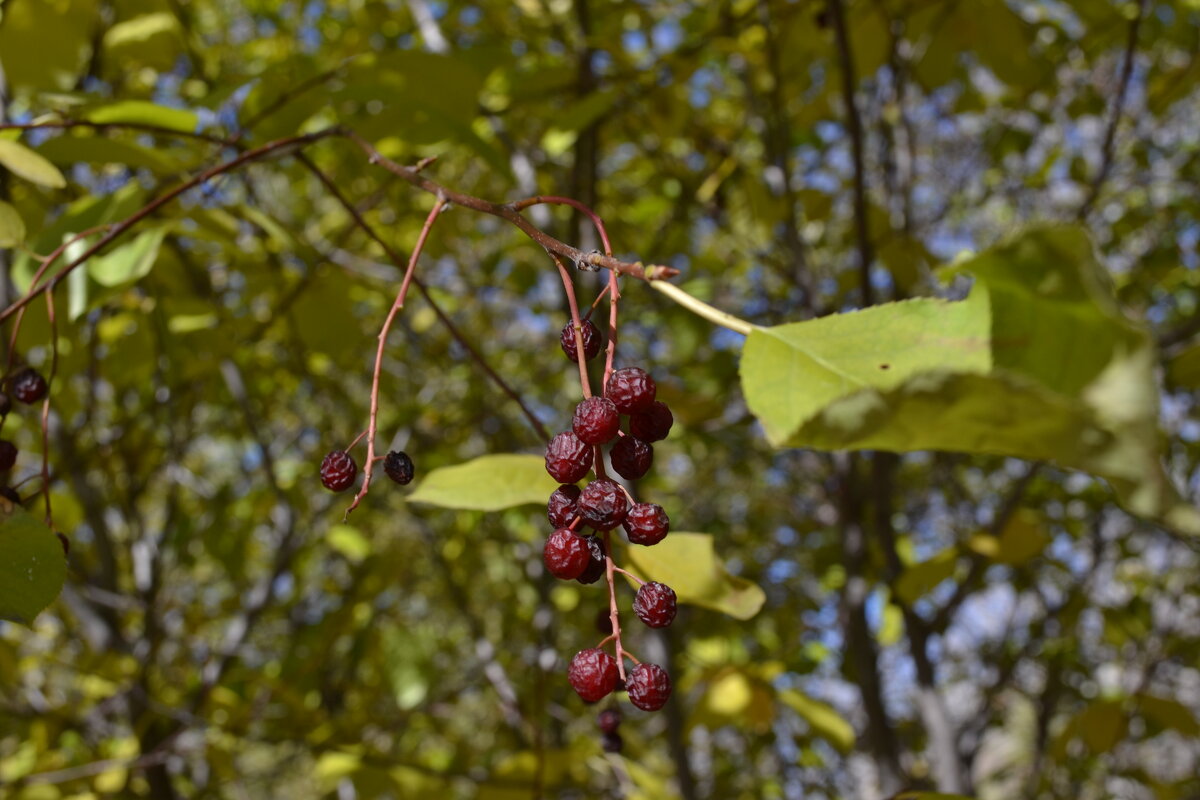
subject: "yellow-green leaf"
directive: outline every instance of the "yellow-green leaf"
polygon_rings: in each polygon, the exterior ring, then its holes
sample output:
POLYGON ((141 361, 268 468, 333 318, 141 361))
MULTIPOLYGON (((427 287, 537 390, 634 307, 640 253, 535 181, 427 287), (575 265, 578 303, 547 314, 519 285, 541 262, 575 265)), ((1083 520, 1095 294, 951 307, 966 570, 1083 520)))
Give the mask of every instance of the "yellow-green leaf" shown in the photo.
POLYGON ((60 541, 48 527, 30 513, 5 498, 0 498, 0 618, 30 625, 37 614, 53 601, 60 592, 66 576, 66 562, 60 541))
POLYGON ((968 540, 969 547, 977 553, 1000 563, 1017 566, 1026 562, 1040 554, 1049 542, 1050 538, 1039 514, 1031 509, 1021 509, 1010 519, 999 537, 984 533, 977 533, 968 540))
POLYGON ((558 485, 546 472, 543 457, 534 455, 507 454, 483 456, 463 464, 435 469, 428 474, 409 498, 412 502, 429 504, 446 508, 494 511, 527 504, 543 504, 558 485))
POLYGON ((842 753, 850 752, 854 745, 856 738, 852 725, 833 707, 821 701, 817 700, 798 690, 792 689, 785 689, 778 692, 779 700, 797 712, 809 725, 815 735, 825 739, 835 746, 842 753))
POLYGON ((25 240, 25 227, 24 222, 15 208, 8 203, 0 200, 0 248, 10 248, 18 246, 25 240))
POLYGON ((901 574, 894 587, 897 595, 906 603, 910 605, 939 584, 953 575, 957 561, 957 549, 952 547, 943 550, 926 560, 911 566, 901 574))
POLYGON ((704 533, 672 532, 662 542, 651 547, 631 545, 627 548, 628 560, 639 577, 664 583, 674 589, 680 602, 715 610, 739 619, 748 619, 757 614, 765 601, 765 594, 759 586, 745 579, 730 574, 714 551, 713 536, 704 533))
POLYGON ((34 151, 15 141, 0 140, 0 165, 6 168, 15 175, 31 182, 51 188, 62 188, 66 186, 66 180, 60 171, 49 161, 34 151))
POLYGON ((131 242, 118 248, 107 254, 90 258, 87 264, 88 274, 98 283, 106 287, 114 287, 137 281, 149 274, 157 258, 160 247, 167 232, 166 228, 159 227, 144 232, 131 242))
POLYGON ((86 120, 101 124, 115 124, 119 123, 151 125, 186 133, 194 132, 198 124, 198 114, 182 109, 172 108, 145 101, 130 100, 113 103, 90 110, 83 116, 86 120))

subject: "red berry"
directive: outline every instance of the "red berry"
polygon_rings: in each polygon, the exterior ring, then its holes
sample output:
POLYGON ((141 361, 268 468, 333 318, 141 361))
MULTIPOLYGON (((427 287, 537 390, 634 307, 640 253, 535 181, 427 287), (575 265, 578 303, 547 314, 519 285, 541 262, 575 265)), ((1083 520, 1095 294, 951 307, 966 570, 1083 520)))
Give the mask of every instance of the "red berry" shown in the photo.
POLYGON ((573 419, 573 432, 584 442, 590 445, 603 445, 617 436, 619 430, 620 416, 614 404, 605 397, 591 397, 583 400, 576 408, 573 419))
POLYGON ((612 448, 610 452, 610 460, 615 471, 628 480, 636 480, 644 476, 649 470, 653 462, 653 447, 635 436, 624 436, 612 448))
POLYGON ((572 484, 560 485, 551 495, 547 505, 547 513, 550 523, 556 528, 567 528, 577 515, 577 502, 580 495, 580 488, 572 484))
POLYGON ((578 504, 578 512, 586 525, 597 530, 608 531, 618 526, 625 518, 629 508, 629 501, 622 487, 614 481, 607 479, 598 479, 588 484, 582 491, 578 504))
POLYGON ((593 584, 606 574, 606 561, 603 546, 596 536, 588 536, 583 538, 588 546, 590 554, 590 561, 586 569, 576 580, 582 584, 593 584))
POLYGON ((606 734, 611 734, 616 733, 621 722, 622 718, 620 711, 616 709, 607 709, 598 714, 598 722, 600 730, 606 734))
POLYGON ((656 384, 649 374, 636 366, 617 370, 612 373, 605 388, 605 394, 616 406, 621 413, 630 414, 649 411, 655 400, 656 384))
POLYGON ((673 415, 668 406, 660 401, 655 401, 646 412, 630 414, 630 434, 646 442, 654 442, 666 439, 673 424, 673 415))
POLYGON ((591 469, 593 452, 590 446, 585 443, 572 431, 565 431, 554 436, 546 450, 545 461, 547 472, 561 484, 571 484, 583 479, 591 469))
POLYGON ((672 689, 670 678, 665 670, 655 664, 643 663, 636 666, 627 675, 627 689, 630 701, 636 707, 645 711, 657 711, 665 705, 670 696, 672 689))
MULTIPOLYGON (((598 328, 589 320, 581 320, 581 331, 585 360, 591 360, 600 352, 602 345, 602 337, 598 328)), ((560 332, 560 346, 568 358, 573 362, 579 363, 577 349, 572 320, 568 320, 560 332)))
POLYGON ((407 453, 400 451, 389 451, 385 457, 384 462, 384 473, 392 480, 401 485, 407 485, 414 479, 414 465, 412 459, 407 453))
POLYGON ((321 482, 329 491, 340 492, 346 490, 353 484, 358 470, 357 464, 347 452, 335 450, 327 454, 322 461, 320 469, 321 482))
POLYGON ((636 503, 629 511, 623 524, 624 528, 631 543, 649 546, 659 543, 667 534, 669 530, 669 518, 660 505, 648 503, 636 503))
POLYGON ((592 648, 578 652, 572 660, 568 668, 568 679, 572 687, 585 702, 592 703, 597 702, 614 690, 618 676, 618 668, 615 659, 604 651, 592 648))
POLYGON ((644 584, 638 590, 633 605, 634 612, 643 623, 652 628, 661 628, 669 626, 677 614, 677 595, 668 585, 652 581, 644 584))
POLYGON ((560 528, 552 533, 544 546, 543 557, 546 567, 556 578, 567 580, 579 578, 590 565, 591 555, 589 546, 585 539, 564 528, 560 528))
POLYGON ((5 471, 12 468, 15 463, 18 454, 18 450, 14 444, 6 440, 0 440, 0 471, 5 471))
POLYGON ((27 404, 32 404, 43 399, 47 391, 47 385, 45 380, 38 372, 31 368, 26 368, 13 377, 10 384, 13 395, 20 401, 27 404))

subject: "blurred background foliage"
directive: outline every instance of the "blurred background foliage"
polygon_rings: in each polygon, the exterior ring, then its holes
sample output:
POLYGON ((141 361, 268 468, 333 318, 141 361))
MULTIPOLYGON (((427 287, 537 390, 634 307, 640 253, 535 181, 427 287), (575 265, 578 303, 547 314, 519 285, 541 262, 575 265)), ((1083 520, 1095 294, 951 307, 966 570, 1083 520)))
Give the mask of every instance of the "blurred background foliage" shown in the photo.
MULTIPOLYGON (((1200 302, 1200 4, 1192 0, 486 0, 4 0, 0 5, 1 115, 10 123, 74 120, 93 124, 0 133, 45 157, 0 148, 3 305, 27 289, 37 262, 75 232, 124 218, 167 188, 249 146, 342 122, 403 164, 438 155, 430 174, 449 186, 495 200, 547 193, 582 199, 606 219, 619 256, 676 266, 689 293, 765 327, 802 321, 888 299, 965 296, 971 280, 934 269, 1000 244, 959 271, 1009 281, 1009 324, 1064 285, 1035 279, 1074 271, 1049 247, 1020 281, 992 262, 1032 223, 1070 232, 1092 307, 1070 295, 1066 321, 1029 328, 995 363, 1068 388, 1069 411, 973 384, 957 388, 1013 427, 1027 449, 978 447, 1037 460, 966 454, 945 420, 962 409, 949 389, 906 411, 903 442, 845 426, 847 410, 813 429, 801 373, 788 400, 750 409, 738 383, 744 337, 712 326, 639 283, 625 281, 619 362, 649 367, 678 421, 639 492, 666 507, 677 529, 707 533, 734 586, 760 586, 766 603, 749 620, 690 605, 664 635, 630 628, 634 651, 671 669, 677 695, 661 715, 628 714, 623 756, 603 754, 594 719, 563 680, 566 658, 593 643, 602 587, 554 583, 540 567, 545 518, 536 504, 486 511, 463 484, 461 509, 406 502, 407 491, 381 484, 349 522, 314 474, 324 451, 345 445, 364 427, 376 335, 400 273, 304 166, 290 156, 256 164, 184 194, 72 277, 57 294, 59 361, 49 436, 55 525, 73 541, 63 594, 28 628, 0 621, 0 793, 10 797, 859 798, 937 790, 982 798, 1185 798, 1200 795, 1200 602, 1195 541, 1124 495, 1127 481, 1157 473, 1193 507, 1197 489, 1200 302), (1099 316, 1122 322, 1102 343, 1132 366, 1092 392, 1057 366, 1077 358, 1099 370, 1091 340, 1099 316), (1102 467, 1074 452, 1073 420, 1090 412, 1110 434, 1133 404, 1140 415, 1102 467), (837 452, 838 447, 895 447, 911 454, 837 452)), ((558 277, 544 253, 509 225, 458 208, 438 221, 419 271, 438 304, 552 431, 565 427, 579 389, 556 343, 566 312, 558 277)), ((424 475, 489 454, 539 453, 542 439, 418 298, 401 315, 385 360, 380 442, 408 450, 424 475)), ((408 253, 431 201, 335 138, 306 151, 395 249, 408 253)), ((33 413, 11 414, 4 430, 23 450, 12 479, 27 497, 39 486, 40 435, 33 413)), ((51 330, 41 303, 31 306, 17 346, 22 358, 47 368, 51 330)), ((529 217, 567 242, 597 246, 586 220, 537 207, 529 217)), ((862 346, 894 349, 904 329, 884 326, 862 346)), ((576 285, 590 301, 604 277, 579 272, 576 285)))

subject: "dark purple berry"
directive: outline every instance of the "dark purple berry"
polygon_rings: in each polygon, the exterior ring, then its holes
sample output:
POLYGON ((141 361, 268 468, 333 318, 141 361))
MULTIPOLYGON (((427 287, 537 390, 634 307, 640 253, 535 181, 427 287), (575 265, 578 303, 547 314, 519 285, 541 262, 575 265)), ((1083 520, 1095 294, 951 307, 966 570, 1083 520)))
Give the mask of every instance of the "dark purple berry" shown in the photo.
POLYGON ((565 528, 560 528, 552 533, 544 546, 543 557, 546 567, 556 578, 567 580, 579 578, 590 565, 591 557, 590 549, 585 539, 565 528))
POLYGON ((26 404, 33 404, 43 399, 47 391, 47 385, 45 379, 38 372, 31 368, 25 368, 11 379, 11 390, 16 399, 26 404))
POLYGON ((565 431, 554 436, 546 450, 545 461, 547 472, 561 484, 571 484, 583 479, 591 471, 593 452, 591 447, 579 439, 573 431, 565 431))
POLYGON ((655 664, 643 663, 636 666, 627 675, 627 689, 630 701, 636 707, 645 711, 657 711, 665 705, 670 696, 672 689, 670 678, 665 670, 655 664))
POLYGON ((20 495, 11 487, 5 486, 0 488, 0 495, 15 504, 20 505, 22 501, 20 495))
POLYGON ((591 482, 582 490, 578 504, 578 512, 587 526, 603 531, 611 530, 619 525, 625 518, 629 508, 629 500, 622 487, 614 481, 602 478, 591 482))
POLYGON ((659 543, 667 534, 669 530, 669 518, 660 505, 648 503, 636 503, 629 511, 624 521, 623 526, 631 543, 649 546, 659 543))
POLYGON ((606 734, 612 734, 616 733, 622 720, 622 716, 619 710, 613 708, 602 711, 598 716, 598 724, 601 731, 606 734))
POLYGON ((620 423, 620 416, 614 404, 605 397, 591 397, 583 400, 576 408, 573 419, 573 431, 580 440, 590 445, 603 445, 617 436, 620 423))
POLYGON ((580 488, 572 484, 560 485, 551 495, 547 505, 547 513, 550 523, 556 528, 567 528, 577 515, 577 502, 580 495, 580 488))
POLYGON ((407 485, 414 479, 414 465, 412 459, 407 453, 400 451, 389 451, 385 457, 384 462, 384 473, 392 480, 401 485, 407 485))
POLYGON ((0 416, 5 416, 12 410, 12 400, 6 392, 0 391, 0 416))
POLYGON ((673 424, 673 415, 668 406, 660 401, 655 401, 646 412, 630 414, 630 434, 646 442, 656 442, 667 438, 673 424))
POLYGON ((606 636, 611 635, 613 631, 610 611, 607 609, 598 609, 594 622, 595 628, 599 634, 606 636))
POLYGON ((628 480, 636 480, 644 476, 649 470, 653 462, 653 446, 631 435, 622 437, 612 448, 610 452, 610 460, 615 471, 620 475, 628 480))
POLYGON ((572 687, 585 702, 591 703, 598 702, 614 690, 618 676, 618 668, 615 659, 604 651, 592 648, 578 652, 572 660, 568 668, 568 679, 572 687))
POLYGON ((652 581, 644 584, 638 590, 633 605, 634 612, 643 623, 652 628, 661 628, 669 626, 676 616, 677 610, 677 595, 668 585, 652 581))
POLYGON ((321 462, 320 475, 322 484, 331 491, 340 492, 350 488, 354 482, 358 469, 357 464, 351 456, 344 451, 335 450, 328 453, 321 462))
POLYGON ((623 746, 623 742, 622 738, 619 734, 615 733, 604 733, 602 736, 602 747, 605 752, 610 753, 621 753, 623 746))
POLYGON ((583 537, 589 548, 590 560, 587 567, 577 579, 580 584, 593 584, 606 574, 606 561, 603 546, 597 537, 593 536, 583 537))
POLYGON ((612 373, 605 388, 605 396, 613 402, 621 413, 630 414, 649 411, 655 400, 656 384, 649 374, 636 366, 617 370, 612 373))
POLYGON ((14 444, 6 440, 0 440, 0 471, 10 470, 15 463, 18 454, 18 450, 14 444))
MULTIPOLYGON (((591 360, 600 352, 602 345, 602 337, 598 328, 589 320, 582 320, 581 325, 581 330, 585 360, 591 360)), ((563 351, 572 362, 578 363, 578 355, 572 320, 568 320, 560 332, 560 345, 563 351)))

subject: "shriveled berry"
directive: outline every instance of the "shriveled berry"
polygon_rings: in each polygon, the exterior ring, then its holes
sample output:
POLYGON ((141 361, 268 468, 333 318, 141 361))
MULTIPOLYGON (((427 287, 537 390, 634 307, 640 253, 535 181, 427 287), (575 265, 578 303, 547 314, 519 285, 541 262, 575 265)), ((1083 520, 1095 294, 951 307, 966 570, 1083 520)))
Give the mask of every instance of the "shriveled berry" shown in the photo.
POLYGON ((669 626, 676 616, 677 610, 677 595, 668 585, 652 581, 644 584, 638 590, 633 605, 634 612, 643 623, 652 628, 661 628, 669 626))
POLYGON ((10 469, 15 463, 18 454, 18 450, 14 444, 6 440, 0 440, 0 471, 4 471, 10 469))
POLYGON ((644 476, 649 470, 653 462, 653 446, 634 436, 623 436, 612 448, 610 452, 610 460, 615 471, 628 480, 635 480, 644 476))
POLYGON ((580 651, 573 658, 568 668, 568 679, 572 687, 585 702, 591 703, 598 702, 614 690, 618 677, 618 668, 615 659, 604 651, 593 648, 580 651))
POLYGON ((669 518, 660 505, 649 503, 636 503, 628 512, 623 524, 624 529, 631 543, 649 546, 659 543, 667 534, 669 530, 669 518))
POLYGON ((401 485, 408 485, 414 478, 414 465, 412 459, 405 451, 389 451, 385 457, 384 462, 384 473, 392 480, 401 485))
POLYGON ((328 453, 321 462, 320 475, 322 484, 331 491, 340 492, 350 488, 354 482, 358 469, 357 464, 351 456, 344 451, 335 450, 328 453))
POLYGON ((5 486, 0 488, 0 495, 13 503, 18 505, 22 503, 20 495, 11 487, 5 486))
POLYGON ((590 547, 584 539, 564 527, 554 531, 548 539, 544 547, 543 556, 544 562, 549 572, 559 579, 568 580, 579 578, 589 566, 591 559, 590 547))
POLYGON ((606 563, 604 549, 598 538, 594 536, 583 537, 589 549, 590 561, 583 573, 576 580, 582 584, 593 584, 606 574, 606 563))
POLYGON ((606 398, 593 396, 585 399, 577 405, 573 419, 573 431, 580 440, 590 445, 602 445, 612 440, 619 432, 620 416, 615 405, 606 398))
POLYGON ((660 401, 655 401, 646 412, 630 414, 630 434, 646 442, 654 442, 666 439, 673 425, 673 415, 668 406, 660 401))
POLYGON ((602 736, 602 747, 605 752, 610 753, 621 753, 623 746, 623 741, 621 736, 617 733, 604 733, 602 736))
POLYGON ((645 711, 657 711, 665 705, 670 696, 672 689, 671 681, 666 671, 657 665, 643 662, 627 674, 627 689, 630 701, 636 707, 645 711))
POLYGON ((5 416, 12 410, 12 400, 6 392, 0 391, 0 416, 5 416))
POLYGON ((617 369, 610 376, 604 393, 616 406, 621 413, 630 414, 649 411, 655 399, 656 387, 655 382, 648 373, 637 367, 617 369))
POLYGON ((31 368, 26 368, 13 377, 10 384, 13 395, 20 401, 27 404, 35 403, 43 399, 47 391, 47 385, 45 379, 35 370, 31 368))
POLYGON ((547 472, 561 484, 571 484, 583 479, 591 469, 593 452, 590 446, 585 443, 571 430, 554 435, 546 450, 545 461, 547 472))
POLYGON ((622 716, 619 710, 613 708, 602 711, 598 716, 598 724, 601 731, 606 734, 611 734, 616 733, 622 720, 622 716))
MULTIPOLYGON (((601 334, 596 325, 589 320, 581 320, 581 331, 585 360, 591 360, 600 352, 603 342, 601 334)), ((568 320, 560 332, 560 347, 571 361, 578 363, 578 355, 572 320, 568 320)))
POLYGON ((598 479, 588 484, 581 493, 578 505, 578 512, 586 525, 601 531, 611 530, 619 525, 625 518, 629 508, 629 500, 621 486, 611 479, 598 479))
POLYGON ((577 516, 577 502, 580 495, 580 488, 572 484, 560 485, 551 495, 547 505, 547 513, 550 523, 556 528, 564 528, 570 525, 571 521, 577 516))

